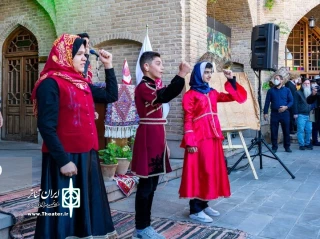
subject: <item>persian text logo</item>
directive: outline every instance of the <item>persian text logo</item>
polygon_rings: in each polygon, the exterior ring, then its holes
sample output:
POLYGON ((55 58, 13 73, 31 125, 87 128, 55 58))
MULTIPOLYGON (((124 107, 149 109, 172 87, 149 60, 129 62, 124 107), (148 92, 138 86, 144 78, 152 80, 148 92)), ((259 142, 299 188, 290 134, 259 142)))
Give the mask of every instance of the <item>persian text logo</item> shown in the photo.
POLYGON ((38 193, 36 190, 32 189, 31 188, 31 193, 28 199, 33 197, 35 199, 39 197, 41 198, 40 202, 33 202, 33 201, 27 205, 31 208, 38 207, 46 208, 44 207, 50 208, 57 207, 61 205, 55 200, 59 198, 59 189, 58 191, 54 193, 53 190, 44 191, 40 189, 38 189, 38 193), (52 203, 49 203, 49 201, 51 202, 52 200, 52 203))
POLYGON ((78 188, 73 188, 73 182, 71 178, 70 179, 69 188, 63 188, 62 191, 62 207, 65 208, 69 208, 69 212, 70 218, 72 218, 73 210, 73 208, 79 208, 80 206, 80 189, 78 188))

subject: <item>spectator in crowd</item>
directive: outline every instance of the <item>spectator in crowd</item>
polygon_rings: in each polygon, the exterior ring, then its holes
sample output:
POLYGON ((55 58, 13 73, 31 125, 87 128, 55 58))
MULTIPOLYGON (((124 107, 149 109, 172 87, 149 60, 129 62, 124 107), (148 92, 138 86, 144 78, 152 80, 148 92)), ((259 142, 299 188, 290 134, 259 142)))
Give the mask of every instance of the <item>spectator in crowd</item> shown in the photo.
POLYGON ((310 104, 312 104, 315 111, 315 122, 312 123, 312 144, 315 146, 320 146, 320 142, 318 141, 318 137, 320 129, 320 92, 318 91, 320 87, 319 88, 320 82, 320 76, 316 76, 314 79, 314 82, 311 83, 312 92, 310 96, 307 97, 307 102, 310 104))
POLYGON ((267 120, 268 118, 268 110, 271 103, 271 112, 270 123, 271 133, 272 149, 274 153, 277 152, 278 146, 278 134, 279 122, 282 128, 283 134, 283 144, 286 152, 293 152, 290 148, 290 114, 288 110, 293 104, 293 97, 290 90, 288 88, 284 87, 283 78, 281 75, 276 75, 273 80, 274 87, 268 90, 265 102, 264 109, 264 119, 267 120))
POLYGON ((300 150, 304 150, 307 149, 312 150, 313 148, 312 144, 310 142, 311 135, 312 129, 312 123, 309 118, 309 114, 311 110, 311 105, 307 103, 307 98, 311 93, 310 80, 308 79, 304 79, 302 85, 301 89, 295 92, 294 99, 294 104, 293 108, 294 118, 297 119, 297 136, 300 150))
POLYGON ((301 87, 302 82, 302 78, 300 76, 297 81, 296 86, 296 87, 298 91, 301 87))
MULTIPOLYGON (((290 73, 290 80, 284 85, 288 88, 289 88, 292 94, 292 96, 294 96, 296 91, 297 91, 296 83, 298 83, 300 78, 300 74, 294 73, 290 73)), ((291 107, 289 108, 290 116, 290 134, 294 134, 297 130, 297 126, 294 118, 293 107, 291 107)))

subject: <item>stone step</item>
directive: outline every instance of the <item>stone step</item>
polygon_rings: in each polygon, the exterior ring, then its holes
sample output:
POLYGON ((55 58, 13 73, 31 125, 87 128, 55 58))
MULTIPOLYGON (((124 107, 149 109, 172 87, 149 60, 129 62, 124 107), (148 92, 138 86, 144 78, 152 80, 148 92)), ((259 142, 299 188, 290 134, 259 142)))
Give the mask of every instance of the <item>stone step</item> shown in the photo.
POLYGON ((9 233, 9 229, 13 224, 13 220, 11 215, 0 213, 0 238, 3 239, 10 239, 9 233))
MULTIPOLYGON (((181 159, 170 159, 171 166, 172 170, 173 171, 169 173, 162 176, 160 176, 159 183, 160 184, 177 178, 181 177, 182 173, 183 160, 181 159)), ((122 199, 126 197, 122 192, 117 185, 115 181, 110 181, 112 182, 105 182, 105 185, 108 197, 109 202, 113 202, 122 199)), ((132 193, 136 192, 136 187, 135 187, 132 192, 132 193)))

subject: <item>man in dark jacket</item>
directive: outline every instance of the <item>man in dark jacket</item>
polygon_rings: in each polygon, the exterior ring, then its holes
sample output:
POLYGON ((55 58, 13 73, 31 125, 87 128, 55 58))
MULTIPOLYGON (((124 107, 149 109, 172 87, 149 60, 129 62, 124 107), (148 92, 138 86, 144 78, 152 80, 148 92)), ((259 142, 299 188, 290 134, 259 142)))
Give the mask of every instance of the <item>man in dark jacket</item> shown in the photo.
MULTIPOLYGON (((284 85, 291 91, 293 98, 295 94, 295 93, 297 90, 296 83, 298 83, 300 76, 299 74, 295 73, 290 73, 290 80, 284 85)), ((290 116, 290 134, 294 134, 297 130, 297 126, 294 118, 293 107, 291 107, 289 108, 290 116)))
POLYGON ((313 82, 312 87, 312 91, 311 95, 307 97, 307 102, 314 105, 315 115, 315 122, 313 123, 312 136, 313 145, 318 146, 320 146, 320 142, 318 140, 318 136, 320 128, 320 91, 317 89, 319 89, 320 81, 320 77, 318 76, 315 77, 316 83, 314 84, 313 82))
POLYGON ((279 122, 282 128, 283 134, 283 144, 286 152, 293 152, 290 148, 290 128, 289 130, 290 122, 290 114, 288 110, 293 104, 293 97, 290 90, 288 88, 284 87, 283 78, 281 75, 276 75, 273 81, 274 87, 268 90, 265 102, 264 111, 264 119, 267 120, 268 118, 268 113, 270 104, 271 102, 271 110, 270 125, 271 133, 272 149, 275 154, 278 148, 278 134, 279 122))
MULTIPOLYGON (((80 37, 85 40, 86 40, 86 50, 85 55, 87 59, 85 66, 85 67, 84 74, 83 72, 85 79, 88 75, 88 73, 90 62, 89 58, 90 42, 90 38, 88 34, 89 33, 78 33, 80 34, 76 34, 80 37)), ((92 76, 93 75, 89 76, 91 81, 92 76)))
POLYGON ((311 106, 307 101, 307 97, 311 94, 311 90, 310 83, 309 79, 304 79, 302 86, 299 90, 295 92, 294 99, 294 107, 293 105, 294 118, 297 119, 297 136, 299 145, 299 149, 302 150, 308 149, 311 150, 313 149, 312 144, 311 145, 310 141, 312 130, 312 123, 309 118, 309 114, 311 110, 311 106))

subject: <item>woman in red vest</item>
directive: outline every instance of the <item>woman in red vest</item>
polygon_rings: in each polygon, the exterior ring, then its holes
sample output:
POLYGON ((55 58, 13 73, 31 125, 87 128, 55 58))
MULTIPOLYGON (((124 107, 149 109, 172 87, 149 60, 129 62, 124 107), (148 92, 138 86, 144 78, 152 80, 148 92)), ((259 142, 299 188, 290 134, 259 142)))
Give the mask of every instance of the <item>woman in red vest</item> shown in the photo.
POLYGON ((105 67, 106 88, 100 88, 93 86, 89 80, 83 77, 84 66, 86 62, 85 51, 86 41, 77 36, 64 34, 55 41, 43 71, 35 85, 32 95, 34 102, 34 111, 38 118, 37 125, 44 142, 42 149, 43 154, 40 199, 41 206, 38 212, 42 214, 37 218, 37 224, 35 234, 35 239, 96 238, 105 238, 112 239, 118 237, 113 225, 107 196, 97 154, 98 146, 97 130, 95 125, 94 102, 102 102, 109 103, 117 101, 118 95, 117 83, 112 63, 112 55, 104 50, 99 50, 100 58, 105 67))

